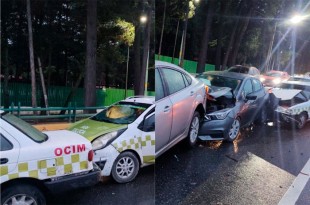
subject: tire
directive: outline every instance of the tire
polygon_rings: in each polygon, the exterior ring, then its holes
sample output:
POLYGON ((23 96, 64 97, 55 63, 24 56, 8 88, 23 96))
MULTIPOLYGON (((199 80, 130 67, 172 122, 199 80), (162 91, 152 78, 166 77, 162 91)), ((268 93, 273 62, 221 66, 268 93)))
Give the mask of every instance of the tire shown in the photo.
POLYGON ((131 152, 125 151, 118 156, 113 165, 112 170, 112 176, 115 181, 119 183, 126 183, 131 181, 134 180, 138 173, 140 166, 139 161, 135 154, 134 154, 131 152))
POLYGON ((298 129, 302 129, 306 123, 307 119, 307 114, 303 112, 304 113, 299 114, 297 118, 298 122, 296 124, 298 128, 298 129))
POLYGON ((46 201, 45 197, 41 191, 36 187, 31 185, 23 184, 16 184, 4 189, 1 195, 1 205, 12 204, 13 199, 14 201, 16 200, 18 205, 19 204, 40 205, 45 205, 46 201))
POLYGON ((229 130, 228 134, 226 138, 227 141, 232 142, 237 138, 240 133, 240 120, 239 118, 235 118, 229 130))
POLYGON ((195 111, 192 118, 190 125, 188 134, 187 139, 188 143, 187 144, 190 148, 195 147, 197 144, 198 139, 198 135, 200 123, 200 114, 196 111, 195 111))

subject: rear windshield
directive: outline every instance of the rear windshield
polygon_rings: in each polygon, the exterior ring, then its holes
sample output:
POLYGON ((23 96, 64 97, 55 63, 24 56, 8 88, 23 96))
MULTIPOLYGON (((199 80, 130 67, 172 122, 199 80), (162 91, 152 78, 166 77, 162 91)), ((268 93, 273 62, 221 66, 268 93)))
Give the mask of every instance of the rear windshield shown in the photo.
POLYGON ((232 67, 227 70, 230 72, 234 72, 248 74, 249 70, 249 68, 243 67, 232 67))
POLYGON ((19 118, 11 114, 7 113, 8 114, 1 115, 1 118, 9 123, 16 128, 22 132, 30 138, 36 142, 43 142, 47 140, 47 135, 44 134, 26 122, 19 118))
POLYGON ((120 102, 111 106, 94 116, 89 119, 91 119, 96 121, 100 121, 118 124, 129 124, 136 120, 150 105, 151 104, 134 103, 124 102, 120 102))

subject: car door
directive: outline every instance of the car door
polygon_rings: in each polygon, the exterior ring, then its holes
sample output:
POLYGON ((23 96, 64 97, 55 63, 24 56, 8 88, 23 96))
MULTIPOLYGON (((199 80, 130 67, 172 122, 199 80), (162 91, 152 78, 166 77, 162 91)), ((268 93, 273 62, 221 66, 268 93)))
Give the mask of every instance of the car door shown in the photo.
POLYGON ((14 139, 7 131, 2 128, 0 128, 0 139, 1 139, 0 143, 1 147, 0 162, 1 175, 9 174, 17 168, 18 160, 19 158, 20 146, 17 140, 14 139))
POLYGON ((145 143, 141 145, 142 158, 143 162, 144 163, 148 164, 156 162, 155 161, 155 109, 153 109, 144 119, 140 124, 138 127, 141 131, 142 138, 145 143))
POLYGON ((168 94, 172 104, 172 109, 173 115, 171 132, 170 137, 170 142, 176 138, 186 134, 185 132, 189 126, 190 122, 192 118, 194 106, 194 102, 196 97, 196 92, 194 87, 190 85, 183 73, 177 70, 170 68, 162 68, 161 70, 165 84, 167 87, 168 94))
POLYGON ((155 69, 155 80, 156 86, 155 95, 156 103, 155 116, 156 126, 155 130, 156 134, 156 144, 155 149, 156 153, 166 146, 167 145, 169 141, 171 132, 172 122, 172 103, 169 96, 166 95, 165 88, 163 84, 162 78, 160 74, 158 69, 155 69))
POLYGON ((239 102, 242 103, 239 115, 240 115, 241 119, 241 124, 242 126, 247 124, 251 121, 253 113, 250 112, 253 111, 253 102, 256 100, 247 100, 246 97, 248 95, 252 93, 253 93, 253 88, 251 79, 247 79, 244 83, 242 88, 241 89, 241 95, 239 99, 243 102, 239 102))

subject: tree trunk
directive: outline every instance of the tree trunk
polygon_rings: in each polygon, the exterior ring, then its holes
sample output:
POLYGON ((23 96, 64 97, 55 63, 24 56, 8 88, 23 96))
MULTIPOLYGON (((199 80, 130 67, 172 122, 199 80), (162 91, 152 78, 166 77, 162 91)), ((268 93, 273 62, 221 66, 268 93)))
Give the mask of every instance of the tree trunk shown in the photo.
POLYGON ((180 50, 179 65, 179 66, 183 68, 184 60, 185 49, 186 43, 187 26, 188 24, 189 7, 189 1, 187 0, 186 3, 187 5, 186 9, 186 13, 184 22, 184 26, 183 30, 181 46, 180 50))
POLYGON ((235 65, 236 63, 237 57, 239 50, 241 42, 244 36, 248 26, 250 18, 252 15, 254 10, 255 9, 251 8, 241 28, 239 35, 238 35, 236 40, 234 44, 234 47, 231 58, 231 62, 230 65, 235 65))
POLYGON ((134 71, 135 75, 134 84, 134 91, 135 95, 138 95, 139 91, 139 83, 141 72, 141 63, 140 48, 141 38, 140 33, 141 35, 141 29, 139 25, 137 25, 135 31, 134 47, 134 71))
POLYGON ((27 17, 29 41, 29 46, 30 64, 31 78, 32 96, 32 107, 37 107, 36 96, 36 91, 35 70, 34 59, 33 42, 32 26, 31 15, 31 9, 30 0, 27 0, 27 17))
POLYGON ((219 16, 219 20, 218 21, 220 25, 220 27, 218 33, 217 42, 216 55, 216 59, 215 70, 222 70, 221 65, 221 61, 222 55, 221 57, 222 51, 222 41, 224 28, 224 24, 225 22, 223 17, 221 17, 227 13, 227 7, 228 9, 227 3, 223 0, 221 2, 220 10, 220 14, 223 14, 219 16))
POLYGON ((8 86, 9 70, 8 53, 8 48, 6 43, 4 41, 5 45, 5 58, 4 75, 4 97, 3 101, 4 105, 4 108, 9 108, 10 104, 9 93, 8 86))
POLYGON ((161 33, 159 47, 158 56, 158 60, 160 60, 161 51, 162 45, 163 34, 165 26, 165 22, 166 10, 166 0, 164 0, 164 8, 163 19, 161 33))
POLYGON ((48 108, 48 101, 46 89, 45 84, 43 73, 42 69, 41 62, 40 58, 38 58, 38 64, 40 75, 41 82, 43 94, 44 102, 46 108, 48 108))
POLYGON ((215 0, 210 0, 209 3, 207 11, 207 18, 206 16, 204 31, 201 42, 201 48, 199 54, 199 56, 196 73, 201 73, 205 71, 205 67, 207 56, 207 52, 210 34, 211 34, 211 27, 213 16, 215 6, 216 2, 215 0))
MULTIPOLYGON (((225 54, 222 66, 222 70, 225 70, 227 65, 228 59, 230 55, 235 39, 236 32, 239 24, 239 19, 238 17, 237 21, 236 21, 230 36, 230 40, 228 45, 227 47, 226 54, 225 54)), ((239 3, 238 12, 235 12, 239 14, 236 16, 240 16, 242 9, 242 8, 241 4, 243 3, 242 0, 239 3)))
POLYGON ((171 63, 174 63, 175 53, 177 40, 179 28, 179 24, 180 20, 178 20, 177 25, 177 27, 176 32, 174 45, 172 58, 171 63))
POLYGON ((148 19, 147 24, 145 30, 145 35, 143 45, 143 52, 142 63, 140 79, 139 84, 139 88, 138 95, 144 95, 145 93, 144 94, 146 87, 146 75, 148 68, 149 55, 150 47, 150 37, 151 29, 152 21, 151 23, 152 15, 151 17, 152 13, 151 8, 148 8, 148 14, 147 12, 148 19))
MULTIPOLYGON (((84 103, 86 107, 91 106, 95 106, 96 104, 96 59, 97 37, 97 0, 87 0, 87 40, 86 63, 86 69, 84 81, 84 92, 85 90, 84 97, 85 95, 84 103)), ((95 112, 95 110, 85 110, 84 112, 86 113, 95 112)))
MULTIPOLYGON (((74 86, 74 87, 71 88, 69 95, 68 95, 64 104, 63 107, 68 107, 69 103, 72 99, 74 96, 77 89, 81 82, 83 77, 83 73, 81 71, 76 82, 74 86)), ((66 110, 62 110, 59 114, 61 115, 65 114, 66 110)))

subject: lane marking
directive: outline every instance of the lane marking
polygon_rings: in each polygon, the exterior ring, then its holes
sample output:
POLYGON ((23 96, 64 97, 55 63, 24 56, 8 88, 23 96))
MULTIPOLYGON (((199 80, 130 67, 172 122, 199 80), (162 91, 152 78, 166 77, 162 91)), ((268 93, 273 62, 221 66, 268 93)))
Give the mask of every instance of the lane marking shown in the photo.
POLYGON ((301 171, 295 179, 293 183, 289 188, 280 201, 278 205, 294 205, 297 201, 299 197, 307 183, 310 177, 310 157, 309 159, 301 171))

